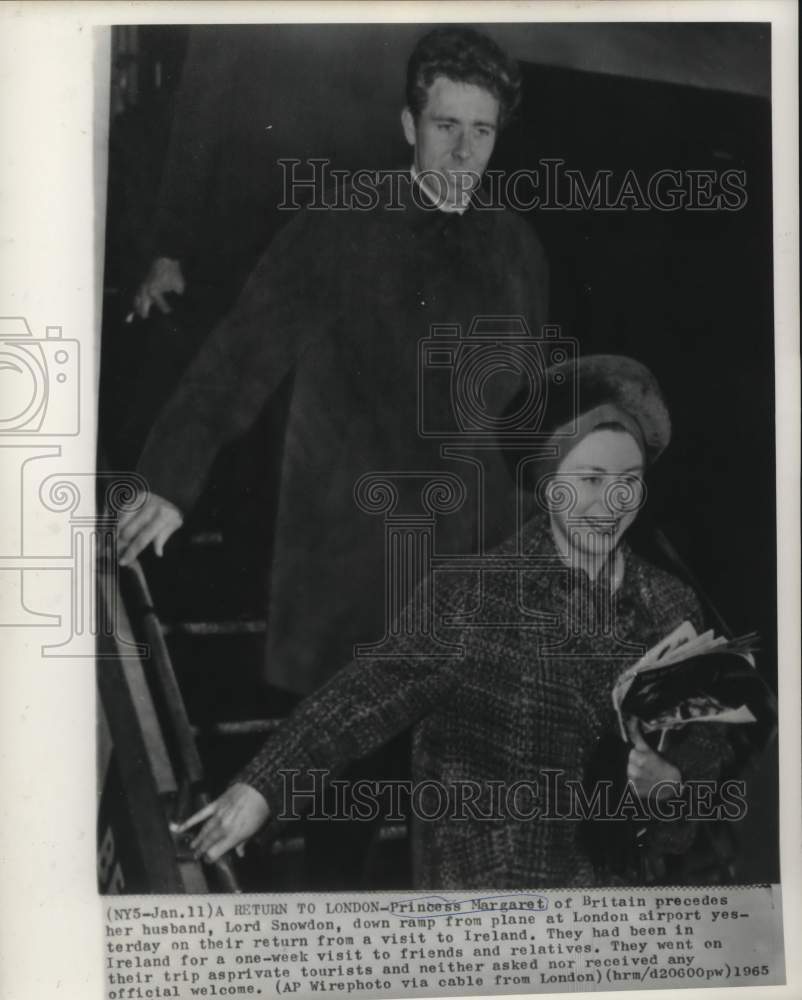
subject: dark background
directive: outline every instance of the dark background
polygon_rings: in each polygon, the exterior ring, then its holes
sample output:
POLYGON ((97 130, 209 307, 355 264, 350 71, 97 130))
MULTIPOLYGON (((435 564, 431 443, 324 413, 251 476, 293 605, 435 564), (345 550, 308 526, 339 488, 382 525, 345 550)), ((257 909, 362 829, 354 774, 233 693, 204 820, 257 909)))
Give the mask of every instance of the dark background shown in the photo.
MULTIPOLYGON (((649 365, 664 388, 674 425, 674 440, 650 480, 650 516, 662 526, 734 632, 760 631, 760 671, 776 685, 776 601, 772 271, 770 51, 769 26, 757 25, 612 25, 486 26, 522 63, 525 97, 518 120, 501 137, 490 167, 511 170, 554 156, 589 179, 596 170, 634 171, 643 182, 657 169, 745 170, 747 203, 740 211, 625 212, 540 210, 527 215, 546 247, 552 274, 550 319, 579 341, 583 352, 627 353, 649 365)), ((150 422, 194 351, 232 300, 258 254, 286 217, 275 209, 281 197, 278 157, 327 157, 340 169, 407 166, 411 156, 399 129, 405 59, 422 26, 289 26, 222 28, 152 27, 117 29, 111 133, 101 397, 101 447, 107 464, 132 466, 150 422), (189 289, 170 317, 126 324, 132 293, 155 253, 183 258, 189 289)), ((212 482, 166 567, 151 567, 160 615, 168 621, 261 615, 265 549, 270 545, 271 478, 283 414, 279 397, 247 438, 220 456, 212 482), (225 543, 213 551, 202 541, 220 534, 225 543)), ((264 699, 258 634, 231 635, 221 676, 219 638, 200 642, 177 633, 172 647, 194 719, 256 715, 253 697, 264 699)), ((776 848, 769 844, 756 870, 769 878, 776 865, 776 848)), ((270 702, 278 715, 287 702, 275 691, 270 702)))

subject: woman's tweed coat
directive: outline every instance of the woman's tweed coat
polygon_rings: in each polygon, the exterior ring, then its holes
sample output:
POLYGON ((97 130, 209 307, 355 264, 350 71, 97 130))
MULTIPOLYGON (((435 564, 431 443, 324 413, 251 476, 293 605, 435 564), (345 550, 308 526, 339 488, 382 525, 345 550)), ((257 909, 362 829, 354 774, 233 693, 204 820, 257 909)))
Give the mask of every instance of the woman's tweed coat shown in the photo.
MULTIPOLYGON (((544 782, 543 772, 557 768, 563 777, 582 781, 600 739, 618 731, 610 694, 618 673, 687 618, 698 628, 702 625, 699 604, 687 586, 626 550, 625 577, 614 596, 614 635, 598 635, 600 592, 560 563, 545 517, 536 516, 520 534, 495 550, 497 556, 526 555, 543 561, 536 568, 517 575, 509 570, 485 572, 480 624, 447 624, 442 616, 478 607, 478 579, 442 573, 435 577, 434 622, 439 638, 463 647, 463 655, 416 657, 416 643, 410 640, 406 657, 356 660, 299 707, 237 778, 265 795, 274 817, 281 812, 287 785, 280 772, 325 769, 334 774, 413 724, 413 779, 431 782, 417 805, 428 814, 438 813, 440 798, 433 781, 455 795, 461 782, 479 783, 480 797, 473 808, 474 817, 490 812, 490 783, 544 782), (510 624, 513 615, 526 624, 510 624)), ((558 818, 515 819, 503 808, 493 819, 471 818, 470 808, 458 818, 415 819, 413 826, 414 883, 421 888, 531 887, 589 885, 612 881, 609 872, 595 868, 584 849, 578 820, 558 818)), ((727 752, 723 726, 690 726, 672 734, 663 753, 690 779, 716 777, 727 752)), ((655 833, 662 852, 679 853, 689 847, 693 823, 661 823, 655 833)), ((564 815, 569 804, 563 783, 555 811, 564 815)), ((532 803, 524 796, 517 803, 525 812, 532 803)))

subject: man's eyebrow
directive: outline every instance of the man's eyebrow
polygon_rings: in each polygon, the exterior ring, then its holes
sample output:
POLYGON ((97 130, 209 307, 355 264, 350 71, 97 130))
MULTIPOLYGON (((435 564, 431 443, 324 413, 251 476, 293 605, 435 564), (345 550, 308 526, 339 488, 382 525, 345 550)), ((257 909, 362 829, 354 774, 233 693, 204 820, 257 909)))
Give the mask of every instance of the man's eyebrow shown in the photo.
MULTIPOLYGON (((445 122, 455 124, 460 124, 462 120, 457 117, 445 115, 433 115, 432 118, 435 122, 445 122)), ((495 123, 479 119, 471 122, 470 125, 495 129, 497 127, 495 123)))
POLYGON ((639 473, 643 472, 643 465, 637 465, 620 471, 619 473, 615 473, 603 467, 591 465, 582 465, 577 467, 574 471, 579 473, 588 472, 593 472, 608 475, 639 473))

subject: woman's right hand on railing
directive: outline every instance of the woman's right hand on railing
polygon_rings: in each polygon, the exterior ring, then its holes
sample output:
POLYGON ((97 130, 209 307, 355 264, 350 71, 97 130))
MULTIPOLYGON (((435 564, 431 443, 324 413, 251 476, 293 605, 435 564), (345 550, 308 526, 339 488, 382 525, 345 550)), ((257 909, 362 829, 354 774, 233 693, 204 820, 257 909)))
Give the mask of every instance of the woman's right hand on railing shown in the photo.
POLYGON ((221 796, 200 810, 175 829, 175 833, 184 833, 203 822, 203 827, 189 845, 197 858, 202 857, 211 864, 228 851, 237 848, 256 833, 270 817, 270 810, 264 797, 252 787, 243 783, 234 783, 221 796))

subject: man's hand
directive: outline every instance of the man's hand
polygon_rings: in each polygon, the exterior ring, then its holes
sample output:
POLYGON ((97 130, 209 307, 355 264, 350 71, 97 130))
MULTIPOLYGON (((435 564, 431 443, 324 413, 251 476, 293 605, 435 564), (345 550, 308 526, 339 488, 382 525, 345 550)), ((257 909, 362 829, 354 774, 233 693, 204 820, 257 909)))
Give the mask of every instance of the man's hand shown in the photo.
POLYGON ((204 856, 207 861, 214 862, 228 851, 237 848, 257 832, 269 818, 270 810, 264 797, 249 785, 238 783, 231 786, 217 799, 196 813, 175 829, 175 833, 183 833, 204 821, 204 826, 190 844, 196 858, 204 856))
POLYGON ((627 777, 634 787, 638 795, 643 799, 649 799, 654 793, 659 799, 672 794, 671 788, 664 784, 655 791, 655 786, 660 782, 674 783, 678 788, 682 780, 681 772, 650 747, 642 734, 639 721, 631 717, 627 722, 627 731, 633 746, 628 758, 627 777))
POLYGON ((168 314, 172 311, 164 295, 170 293, 183 295, 186 285, 179 260, 163 257, 158 257, 152 262, 148 272, 135 294, 133 303, 135 311, 142 319, 146 319, 154 303, 163 314, 168 314))
POLYGON ((118 529, 119 562, 123 567, 129 564, 152 542, 157 556, 161 557, 165 543, 183 523, 183 514, 174 504, 155 494, 149 494, 145 502, 139 509, 123 514, 119 521, 118 529))

